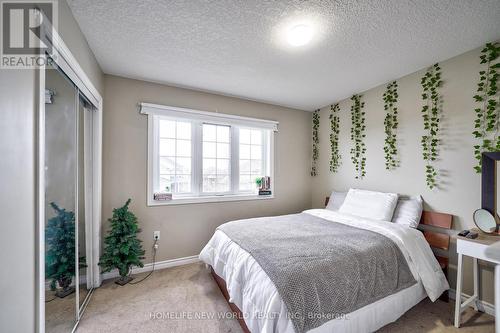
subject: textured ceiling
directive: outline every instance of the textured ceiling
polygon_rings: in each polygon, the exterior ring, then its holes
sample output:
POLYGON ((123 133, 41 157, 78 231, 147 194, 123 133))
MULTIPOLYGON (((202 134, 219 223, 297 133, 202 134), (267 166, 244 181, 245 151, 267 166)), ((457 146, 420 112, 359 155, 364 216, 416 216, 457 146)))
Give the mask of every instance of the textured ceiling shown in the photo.
POLYGON ((412 72, 480 46, 487 41, 500 39, 500 0, 349 0, 328 1, 324 0, 198 0, 178 1, 138 0, 134 1, 100 0, 67 0, 102 68, 105 73, 186 87, 307 110, 312 110, 412 72), (317 33, 308 46, 295 48, 287 45, 285 32, 293 25, 308 22, 317 33))

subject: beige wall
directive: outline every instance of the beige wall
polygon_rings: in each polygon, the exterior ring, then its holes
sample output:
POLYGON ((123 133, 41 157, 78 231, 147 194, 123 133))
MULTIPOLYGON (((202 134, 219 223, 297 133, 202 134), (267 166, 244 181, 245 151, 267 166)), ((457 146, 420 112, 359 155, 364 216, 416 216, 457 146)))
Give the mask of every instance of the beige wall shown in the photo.
MULTIPOLYGON (((432 191, 426 187, 420 140, 423 133, 423 122, 420 111, 422 105, 420 80, 425 70, 398 79, 399 99, 399 124, 398 135, 401 163, 401 167, 393 172, 385 170, 383 149, 384 141, 384 113, 382 96, 386 85, 376 87, 363 93, 366 115, 366 177, 362 180, 354 180, 355 172, 349 153, 351 147, 350 134, 350 111, 351 101, 347 99, 340 102, 340 122, 341 126, 340 149, 343 164, 336 175, 329 172, 329 106, 321 110, 319 175, 313 181, 312 206, 321 207, 325 197, 332 189, 345 190, 353 187, 410 194, 421 194, 425 201, 426 209, 454 214, 454 229, 458 230, 473 227, 472 214, 474 210, 480 207, 480 176, 473 171, 475 161, 472 148, 474 143, 472 136, 475 106, 472 97, 475 93, 479 69, 479 50, 474 50, 441 63, 444 84, 441 91, 444 98, 444 118, 442 122, 440 158, 436 165, 440 172, 440 188, 432 191)), ((482 290, 482 298, 493 303, 493 272, 491 266, 481 270, 482 290)), ((466 292, 471 293, 471 274, 467 274, 465 282, 466 292)), ((449 275, 454 289, 456 272, 454 266, 449 275)), ((452 255, 453 266, 456 264, 456 255, 452 255)), ((466 267, 469 271, 471 266, 468 260, 466 267)), ((454 245, 450 251, 455 251, 454 245)))
MULTIPOLYGON (((105 84, 103 143, 103 220, 111 217, 113 208, 123 205, 127 198, 132 198, 131 210, 137 215, 142 232, 140 237, 147 252, 145 262, 150 262, 153 231, 157 230, 162 231, 157 261, 197 255, 209 239, 218 225, 231 220, 252 217, 284 214, 302 211, 310 206, 311 191, 309 183, 310 147, 309 141, 310 113, 244 100, 106 75, 104 80, 105 84), (211 111, 275 120, 279 121, 279 132, 276 136, 276 160, 275 199, 254 201, 210 203, 172 206, 146 207, 147 126, 147 117, 138 113, 139 102, 146 102, 211 111)), ((108 230, 109 222, 103 222, 103 231, 108 230)))
MULTIPOLYGON (((2 212, 2 232, 0 232, 0 303, 0 332, 31 332, 35 331, 36 283, 35 271, 36 193, 36 133, 35 129, 37 105, 36 100, 37 83, 35 70, 0 70, 0 156, 0 208, 2 212)), ((96 87, 102 92, 102 73, 97 63, 67 5, 64 1, 59 1, 59 31, 66 43, 96 87)))

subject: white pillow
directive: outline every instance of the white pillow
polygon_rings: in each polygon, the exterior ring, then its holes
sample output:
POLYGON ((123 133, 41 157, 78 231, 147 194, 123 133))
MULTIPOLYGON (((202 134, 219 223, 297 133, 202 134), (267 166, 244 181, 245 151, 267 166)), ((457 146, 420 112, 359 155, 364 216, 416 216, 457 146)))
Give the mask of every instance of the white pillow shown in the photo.
POLYGON ((399 197, 397 206, 396 206, 393 217, 392 222, 399 224, 406 225, 410 227, 415 228, 419 225, 423 209, 423 201, 421 195, 417 196, 411 196, 413 197, 403 196, 399 197))
POLYGON ((391 221, 398 199, 398 194, 392 193, 387 193, 355 189, 350 189, 346 197, 344 202, 340 208, 339 212, 372 219, 384 221, 391 221))
POLYGON ((343 203, 347 194, 347 192, 342 192, 332 191, 327 205, 325 209, 326 209, 334 211, 338 211, 341 206, 343 203))

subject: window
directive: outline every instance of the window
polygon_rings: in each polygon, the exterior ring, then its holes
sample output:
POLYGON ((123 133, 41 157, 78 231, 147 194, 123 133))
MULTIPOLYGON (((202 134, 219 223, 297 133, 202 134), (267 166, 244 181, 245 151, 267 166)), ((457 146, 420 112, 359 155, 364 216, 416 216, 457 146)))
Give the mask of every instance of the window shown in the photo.
POLYGON ((277 129, 277 123, 272 121, 226 115, 216 113, 191 110, 141 103, 141 113, 148 115, 148 205, 234 200, 259 199, 269 198, 273 195, 258 196, 257 180, 265 176, 270 177, 273 186, 273 134, 277 129))
POLYGON ((191 185, 192 171, 192 152, 191 148, 192 144, 191 135, 191 123, 182 121, 178 121, 166 119, 159 119, 159 164, 158 191, 165 190, 166 192, 179 193, 192 193, 191 185))

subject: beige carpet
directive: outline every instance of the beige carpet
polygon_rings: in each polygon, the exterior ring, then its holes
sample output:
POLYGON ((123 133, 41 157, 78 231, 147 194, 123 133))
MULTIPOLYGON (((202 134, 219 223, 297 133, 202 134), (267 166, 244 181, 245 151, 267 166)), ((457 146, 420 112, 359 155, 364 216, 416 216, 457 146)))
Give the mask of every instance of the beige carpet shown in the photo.
MULTIPOLYGON (((95 332, 215 332, 241 332, 238 322, 233 318, 209 318, 214 315, 224 316, 231 314, 229 307, 210 274, 201 263, 156 271, 150 278, 137 285, 118 286, 111 281, 106 281, 95 292, 85 314, 80 323, 78 333, 95 332)), ((396 322, 382 328, 381 332, 494 332, 494 318, 488 315, 476 312, 469 308, 463 315, 464 325, 458 330, 454 328, 452 323, 453 311, 453 302, 447 303, 439 301, 435 303, 425 300, 408 312, 396 322)), ((144 274, 136 276, 136 280, 140 279, 144 274)))

